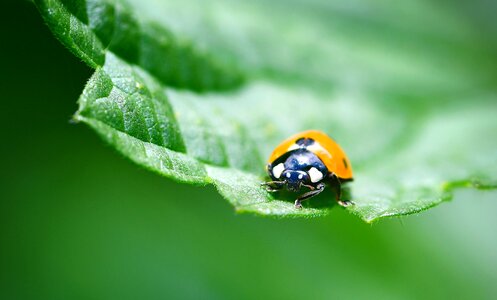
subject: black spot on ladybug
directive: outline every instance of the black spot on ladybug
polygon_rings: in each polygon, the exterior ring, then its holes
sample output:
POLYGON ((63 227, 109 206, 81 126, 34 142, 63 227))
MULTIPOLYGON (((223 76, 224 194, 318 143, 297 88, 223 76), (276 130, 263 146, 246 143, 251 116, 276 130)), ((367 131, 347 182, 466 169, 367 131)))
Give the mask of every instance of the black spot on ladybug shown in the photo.
POLYGON ((348 169, 348 165, 346 160, 345 159, 344 157, 342 160, 344 165, 346 169, 348 169))
POLYGON ((300 146, 303 147, 307 147, 315 143, 314 139, 310 138, 299 138, 295 143, 300 146))

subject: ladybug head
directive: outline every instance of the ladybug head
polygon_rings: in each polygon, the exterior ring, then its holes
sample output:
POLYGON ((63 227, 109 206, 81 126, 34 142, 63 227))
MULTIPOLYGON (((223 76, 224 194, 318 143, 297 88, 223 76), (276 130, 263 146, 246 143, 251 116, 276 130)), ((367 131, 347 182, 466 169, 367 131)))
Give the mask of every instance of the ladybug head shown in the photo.
POLYGON ((298 192, 303 184, 308 183, 310 179, 308 173, 304 171, 298 170, 285 170, 282 174, 282 178, 285 182, 288 190, 294 192, 298 192))

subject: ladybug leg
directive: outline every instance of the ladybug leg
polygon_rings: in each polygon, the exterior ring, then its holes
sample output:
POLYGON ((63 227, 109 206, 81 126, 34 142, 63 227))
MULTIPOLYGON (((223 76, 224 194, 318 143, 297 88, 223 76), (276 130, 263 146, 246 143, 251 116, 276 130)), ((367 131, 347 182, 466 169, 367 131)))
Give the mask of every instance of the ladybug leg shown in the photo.
POLYGON ((274 192, 278 191, 283 188, 283 187, 285 183, 284 181, 268 181, 270 182, 265 182, 261 183, 261 186, 265 187, 266 191, 270 192, 274 192))
MULTIPOLYGON (((325 186, 323 183, 319 183, 315 188, 313 187, 312 186, 312 190, 303 194, 296 199, 295 203, 295 207, 300 209, 302 206, 301 202, 308 199, 313 197, 319 194, 323 191, 325 186)), ((310 186, 305 185, 308 187, 310 186)))
POLYGON ((336 198, 337 203, 341 206, 343 207, 347 207, 354 204, 352 201, 346 200, 341 200, 341 183, 339 178, 333 173, 330 176, 330 183, 331 187, 335 190, 336 198))

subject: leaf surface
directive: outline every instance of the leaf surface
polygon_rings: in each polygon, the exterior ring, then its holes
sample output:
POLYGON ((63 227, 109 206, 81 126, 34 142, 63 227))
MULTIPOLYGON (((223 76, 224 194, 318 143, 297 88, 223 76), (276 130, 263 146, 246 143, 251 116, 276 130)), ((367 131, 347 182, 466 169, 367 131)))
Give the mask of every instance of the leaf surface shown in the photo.
POLYGON ((268 193, 258 185, 265 179, 264 164, 273 147, 289 135, 311 128, 325 131, 335 138, 347 152, 353 164, 355 181, 348 185, 345 195, 357 204, 348 210, 369 222, 382 217, 415 213, 449 199, 454 187, 493 188, 497 187, 497 106, 492 84, 495 80, 494 41, 483 40, 472 25, 423 2, 412 4, 415 14, 430 11, 423 23, 406 13, 404 17, 394 15, 395 8, 383 3, 368 13, 319 1, 304 2, 294 1, 287 5, 279 1, 270 2, 222 1, 214 2, 178 1, 36 0, 39 10, 58 39, 71 51, 95 70, 80 98, 76 119, 89 125, 106 141, 129 159, 155 172, 182 182, 201 185, 214 184, 220 192, 238 211, 277 216, 317 216, 326 214, 333 205, 333 195, 329 192, 310 201, 300 210, 293 208, 292 195, 268 193))

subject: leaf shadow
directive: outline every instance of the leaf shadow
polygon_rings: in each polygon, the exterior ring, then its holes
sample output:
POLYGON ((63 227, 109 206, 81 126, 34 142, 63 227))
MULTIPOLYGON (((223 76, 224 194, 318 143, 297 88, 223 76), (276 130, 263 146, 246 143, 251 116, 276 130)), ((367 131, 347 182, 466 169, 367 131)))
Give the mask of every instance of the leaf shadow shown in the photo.
MULTIPOLYGON (((336 194, 333 189, 327 186, 324 191, 320 194, 316 196, 302 202, 302 206, 305 208, 326 209, 332 208, 338 205, 336 201, 336 194)), ((297 193, 291 192, 285 189, 279 191, 274 193, 275 198, 280 200, 289 202, 294 203, 299 195, 303 194, 303 192, 297 193)), ((342 184, 342 200, 352 200, 352 194, 351 187, 347 184, 342 184)))

